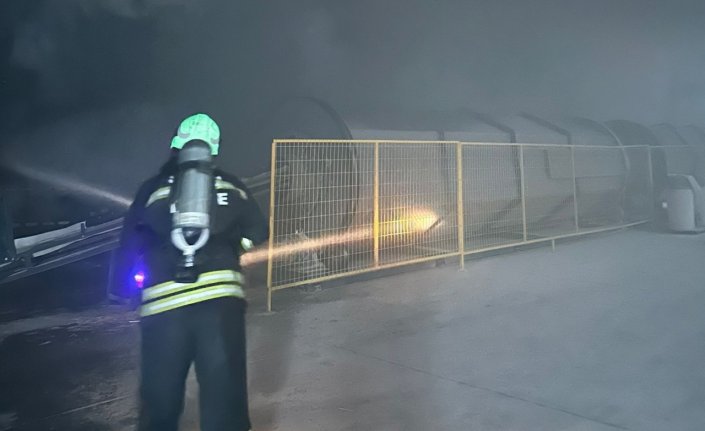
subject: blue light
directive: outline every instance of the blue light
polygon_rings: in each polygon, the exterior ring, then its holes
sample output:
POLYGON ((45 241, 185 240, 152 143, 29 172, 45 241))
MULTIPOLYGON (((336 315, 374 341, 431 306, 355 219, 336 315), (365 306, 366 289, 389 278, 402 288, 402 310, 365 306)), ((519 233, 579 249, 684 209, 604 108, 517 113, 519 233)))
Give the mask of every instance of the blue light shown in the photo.
POLYGON ((134 274, 134 280, 137 288, 142 289, 144 286, 145 279, 145 275, 143 271, 138 271, 138 272, 134 274))

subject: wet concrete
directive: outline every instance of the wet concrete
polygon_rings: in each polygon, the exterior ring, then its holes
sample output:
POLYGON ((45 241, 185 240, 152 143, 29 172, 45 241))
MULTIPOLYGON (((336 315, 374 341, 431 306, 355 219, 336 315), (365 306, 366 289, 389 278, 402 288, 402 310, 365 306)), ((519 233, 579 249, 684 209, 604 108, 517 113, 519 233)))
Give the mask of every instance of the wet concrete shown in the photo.
MULTIPOLYGON (((319 289, 285 291, 275 296, 276 314, 263 313, 261 292, 255 293, 248 319, 251 407, 255 430, 598 430, 705 430, 705 361, 704 261, 705 237, 626 231, 558 245, 556 252, 540 248, 468 262, 465 273, 450 265, 319 289)), ((61 308, 0 325, 0 430, 130 430, 136 415, 138 333, 133 314, 114 307, 92 307, 76 311, 61 308)), ((197 430, 196 385, 190 376, 184 430, 197 430)))
POLYGON ((139 352, 137 348, 138 332, 135 315, 122 307, 105 304, 105 282, 107 278, 107 256, 99 256, 89 260, 0 286, 0 409, 0 430, 103 430, 130 429, 135 417, 134 398, 138 378, 136 374, 139 352))
POLYGON ((105 286, 108 274, 108 254, 103 254, 90 259, 33 276, 17 280, 11 283, 0 285, 0 324, 6 323, 37 316, 44 316, 66 312, 78 312, 94 308, 104 300, 106 295, 105 286))
POLYGON ((132 376, 136 369, 137 353, 133 346, 137 337, 136 328, 119 320, 83 319, 82 323, 51 327, 6 337, 0 346, 0 355, 3 365, 0 374, 3 389, 0 400, 2 410, 16 416, 15 425, 17 429, 30 430, 101 430, 126 429, 133 421, 134 413, 132 408, 115 410, 117 406, 128 400, 131 406, 136 379, 132 376))

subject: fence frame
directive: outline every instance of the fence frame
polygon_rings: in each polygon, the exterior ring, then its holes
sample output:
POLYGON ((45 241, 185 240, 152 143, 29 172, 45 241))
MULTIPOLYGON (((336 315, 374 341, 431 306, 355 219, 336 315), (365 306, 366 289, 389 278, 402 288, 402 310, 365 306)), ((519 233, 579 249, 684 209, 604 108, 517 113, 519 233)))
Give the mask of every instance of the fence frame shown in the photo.
POLYGON ((604 148, 622 151, 627 158, 626 149, 645 148, 648 156, 648 186, 649 196, 653 197, 654 189, 653 178, 652 151, 659 148, 646 145, 618 146, 558 144, 520 143, 497 143, 450 141, 404 140, 279 139, 272 141, 271 157, 269 217, 270 234, 268 248, 267 277, 267 310, 272 311, 272 297, 274 292, 288 288, 318 283, 356 275, 421 263, 458 257, 460 270, 464 269, 466 256, 529 245, 550 242, 555 248, 555 241, 587 235, 624 229, 648 223, 654 218, 651 212, 646 219, 617 225, 581 230, 579 226, 577 179, 575 168, 575 148, 604 148), (373 261, 370 267, 281 284, 273 286, 273 268, 275 245, 275 194, 276 190, 278 146, 293 144, 367 144, 373 146, 374 161, 373 186, 373 261), (385 264, 380 262, 380 183, 379 154, 380 146, 386 144, 454 144, 456 151, 456 191, 457 202, 456 213, 458 234, 456 251, 385 264), (520 241, 465 250, 465 231, 463 189, 463 149, 470 146, 512 147, 518 149, 523 239, 520 241), (524 152, 524 148, 553 148, 569 148, 571 152, 571 161, 573 189, 573 210, 575 226, 575 232, 532 239, 528 239, 526 200, 526 186, 524 152))

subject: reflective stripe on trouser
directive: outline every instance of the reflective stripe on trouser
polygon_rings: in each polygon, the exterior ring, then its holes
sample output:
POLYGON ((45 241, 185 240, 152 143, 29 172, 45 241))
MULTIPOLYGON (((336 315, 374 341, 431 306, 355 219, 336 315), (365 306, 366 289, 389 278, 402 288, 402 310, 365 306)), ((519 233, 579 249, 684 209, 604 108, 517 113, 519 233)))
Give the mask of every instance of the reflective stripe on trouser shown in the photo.
POLYGON ((234 271, 227 270, 223 271, 217 271, 201 274, 195 283, 185 283, 169 282, 145 288, 142 293, 142 299, 141 316, 147 316, 171 310, 177 308, 216 298, 232 296, 233 297, 244 298, 244 293, 242 289, 243 278, 241 274, 234 271))

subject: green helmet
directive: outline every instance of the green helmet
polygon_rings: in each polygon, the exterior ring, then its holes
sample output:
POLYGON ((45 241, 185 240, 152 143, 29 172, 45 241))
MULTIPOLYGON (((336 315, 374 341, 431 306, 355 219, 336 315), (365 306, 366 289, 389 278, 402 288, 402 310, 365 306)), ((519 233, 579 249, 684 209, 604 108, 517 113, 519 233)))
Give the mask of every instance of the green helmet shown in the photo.
POLYGON ((183 120, 179 126, 176 136, 172 139, 171 148, 178 149, 182 149, 187 142, 194 140, 201 140, 208 144, 211 148, 211 152, 213 156, 217 155, 219 150, 220 132, 219 128, 215 121, 206 114, 199 113, 191 116, 183 120))

